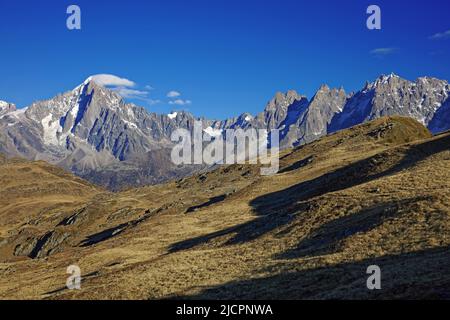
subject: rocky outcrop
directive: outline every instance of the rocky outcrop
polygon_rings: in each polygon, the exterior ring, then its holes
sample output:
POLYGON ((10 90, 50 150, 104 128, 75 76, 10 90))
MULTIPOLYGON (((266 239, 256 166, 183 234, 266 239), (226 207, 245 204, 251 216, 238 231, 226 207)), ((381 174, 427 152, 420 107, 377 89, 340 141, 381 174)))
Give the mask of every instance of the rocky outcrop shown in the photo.
POLYGON ((0 100, 0 116, 4 115, 10 112, 16 111, 16 106, 13 104, 3 101, 0 100))

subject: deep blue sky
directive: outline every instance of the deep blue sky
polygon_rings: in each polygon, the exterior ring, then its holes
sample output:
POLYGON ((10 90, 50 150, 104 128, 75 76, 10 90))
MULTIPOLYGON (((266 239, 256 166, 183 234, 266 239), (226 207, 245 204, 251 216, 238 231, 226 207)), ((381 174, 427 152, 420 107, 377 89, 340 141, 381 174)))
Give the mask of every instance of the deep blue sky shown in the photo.
POLYGON ((137 83, 135 90, 145 91, 146 84, 153 86, 149 97, 162 102, 153 106, 144 101, 133 101, 153 111, 160 112, 186 108, 197 115, 222 118, 248 111, 256 114, 276 92, 294 89, 310 97, 323 82, 333 86, 343 86, 348 91, 360 89, 366 80, 374 80, 379 74, 394 72, 408 79, 428 75, 450 80, 450 36, 430 39, 432 35, 450 30, 450 0, 347 1, 255 0, 130 0, 126 1, 74 0, 9 1, 0 0, 0 99, 15 103, 20 107, 71 89, 92 74, 108 73, 129 79, 137 83), (66 7, 71 4, 80 5, 82 12, 82 31, 69 31, 66 27, 66 7), (366 28, 366 8, 371 4, 378 4, 382 10, 382 31, 371 31, 366 28), (183 100, 191 100, 192 104, 184 107, 169 105, 166 95, 169 90, 179 91, 183 100), (378 48, 392 48, 388 54, 374 54, 370 52, 378 48))

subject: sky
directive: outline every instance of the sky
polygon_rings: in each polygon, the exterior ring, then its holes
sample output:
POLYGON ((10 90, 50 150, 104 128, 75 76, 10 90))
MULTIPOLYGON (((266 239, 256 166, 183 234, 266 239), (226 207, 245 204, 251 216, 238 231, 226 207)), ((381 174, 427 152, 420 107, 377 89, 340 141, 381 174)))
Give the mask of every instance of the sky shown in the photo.
POLYGON ((131 0, 124 1, 87 0, 66 0, 14 1, 0 0, 0 99, 24 107, 35 101, 49 98, 72 89, 92 75, 112 86, 129 101, 145 107, 152 112, 167 113, 173 110, 187 110, 198 116, 221 119, 249 112, 255 114, 260 112, 277 91, 296 90, 310 98, 323 83, 336 88, 342 86, 349 92, 361 89, 367 80, 372 81, 382 74, 395 73, 411 81, 421 76, 430 76, 450 80, 450 0, 371 0, 331 0, 313 1, 291 0, 131 0), (68 5, 77 4, 81 10, 81 30, 69 30, 66 25, 68 5), (381 10, 381 30, 369 30, 366 25, 368 5, 378 5, 381 10))

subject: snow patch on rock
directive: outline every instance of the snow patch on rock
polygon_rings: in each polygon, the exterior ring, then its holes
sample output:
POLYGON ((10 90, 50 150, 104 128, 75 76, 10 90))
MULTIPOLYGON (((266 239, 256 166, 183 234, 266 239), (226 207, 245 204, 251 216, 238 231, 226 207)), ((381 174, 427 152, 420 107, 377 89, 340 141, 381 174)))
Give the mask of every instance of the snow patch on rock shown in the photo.
POLYGON ((203 130, 206 133, 210 136, 213 137, 218 137, 222 135, 223 131, 224 130, 219 129, 215 129, 211 127, 207 127, 207 128, 203 130))
POLYGON ((49 145, 59 145, 58 132, 62 132, 62 128, 59 121, 57 120, 53 120, 53 116, 54 115, 50 114, 49 115, 44 118, 43 118, 41 123, 43 127, 43 138, 44 144, 49 145))

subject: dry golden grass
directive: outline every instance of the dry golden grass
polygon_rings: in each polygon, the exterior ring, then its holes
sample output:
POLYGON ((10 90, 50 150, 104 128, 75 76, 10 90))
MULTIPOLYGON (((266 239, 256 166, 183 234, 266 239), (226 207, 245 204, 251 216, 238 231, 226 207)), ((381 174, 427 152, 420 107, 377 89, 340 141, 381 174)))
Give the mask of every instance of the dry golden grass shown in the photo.
POLYGON ((450 298, 450 138, 450 133, 432 137, 424 127, 409 118, 385 118, 331 135, 311 144, 283 153, 280 174, 268 177, 259 176, 259 167, 239 165, 231 166, 161 185, 114 193, 106 192, 42 163, 0 161, 1 202, 0 299, 127 299, 184 298, 282 298, 324 299, 331 298, 450 298), (15 248, 33 238, 40 239, 51 230, 56 235, 68 235, 49 255, 34 259, 14 255, 15 248), (83 274, 82 291, 65 291, 66 268, 72 264, 80 265, 83 274), (366 267, 375 263, 382 268, 383 289, 375 292, 366 289, 366 267))

